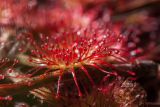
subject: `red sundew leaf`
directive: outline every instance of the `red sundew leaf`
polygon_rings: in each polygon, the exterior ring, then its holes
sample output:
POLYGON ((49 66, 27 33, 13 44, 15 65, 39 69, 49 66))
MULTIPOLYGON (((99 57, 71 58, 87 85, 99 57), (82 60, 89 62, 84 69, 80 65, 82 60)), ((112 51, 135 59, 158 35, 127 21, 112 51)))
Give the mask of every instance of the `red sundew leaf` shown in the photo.
MULTIPOLYGON (((53 35, 52 36, 48 36, 40 35, 38 39, 36 39, 33 35, 29 34, 25 34, 28 42, 32 46, 30 52, 29 56, 31 56, 28 60, 31 64, 35 65, 38 67, 45 67, 52 70, 60 69, 61 71, 66 72, 72 73, 75 82, 78 89, 79 95, 80 96, 82 95, 78 83, 77 77, 75 73, 73 72, 76 72, 75 68, 81 68, 82 70, 90 80, 93 85, 94 83, 93 81, 87 72, 89 71, 82 66, 85 65, 90 66, 99 70, 106 73, 106 74, 117 75, 115 72, 109 72, 102 68, 100 67, 107 64, 109 60, 112 60, 116 62, 126 63, 127 61, 127 57, 123 57, 121 49, 122 51, 123 38, 121 35, 117 35, 104 25, 93 24, 87 28, 75 30, 76 29, 66 29, 66 31, 57 33, 53 33, 53 35), (102 63, 106 61, 106 64, 102 63), (98 26, 93 26, 93 25, 97 25, 98 26)), ((107 66, 112 68, 114 67, 109 64, 107 66)), ((58 83, 59 85, 60 83, 61 79, 59 79, 58 83)), ((58 84, 58 90, 59 90, 59 86, 58 84)))

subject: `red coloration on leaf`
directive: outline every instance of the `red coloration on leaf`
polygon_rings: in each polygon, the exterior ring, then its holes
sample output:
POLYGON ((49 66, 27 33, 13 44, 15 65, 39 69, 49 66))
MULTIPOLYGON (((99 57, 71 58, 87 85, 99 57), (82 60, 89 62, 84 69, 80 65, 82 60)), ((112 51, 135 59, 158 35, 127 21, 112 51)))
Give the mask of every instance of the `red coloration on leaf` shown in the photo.
MULTIPOLYGON (((106 71, 105 69, 101 68, 101 66, 109 67, 112 68, 111 64, 108 63, 111 61, 115 61, 120 63, 124 63, 128 60, 123 57, 124 51, 122 47, 124 37, 116 34, 109 29, 104 25, 100 25, 96 23, 95 23, 90 26, 90 27, 82 29, 74 30, 76 29, 67 29, 66 31, 58 33, 54 33, 53 36, 48 36, 40 35, 38 40, 35 39, 31 34, 27 34, 27 39, 29 43, 33 46, 31 50, 31 56, 28 60, 32 63, 41 68, 47 68, 55 70, 61 70, 62 74, 67 71, 68 72, 72 73, 75 83, 78 89, 79 95, 80 96, 82 95, 77 81, 77 77, 75 74, 75 68, 81 68, 81 69, 86 75, 88 77, 92 84, 94 84, 94 83, 87 70, 84 66, 85 65, 93 67, 102 72, 112 75, 117 75, 117 73, 113 72, 106 71)), ((61 75, 58 81, 58 89, 59 91, 59 86, 61 79, 61 75)))

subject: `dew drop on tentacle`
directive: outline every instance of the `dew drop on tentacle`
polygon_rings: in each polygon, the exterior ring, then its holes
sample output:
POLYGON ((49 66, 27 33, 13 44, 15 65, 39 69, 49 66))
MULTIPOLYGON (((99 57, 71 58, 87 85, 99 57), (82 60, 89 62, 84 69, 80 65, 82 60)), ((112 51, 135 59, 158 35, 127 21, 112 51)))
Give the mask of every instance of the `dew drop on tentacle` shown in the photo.
POLYGON ((115 49, 114 52, 115 54, 119 54, 121 52, 117 49, 115 49))
POLYGON ((6 71, 9 73, 15 72, 14 71, 14 69, 10 68, 6 71))

